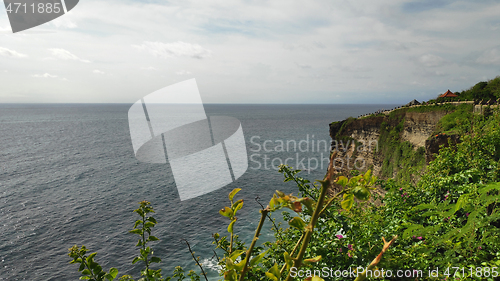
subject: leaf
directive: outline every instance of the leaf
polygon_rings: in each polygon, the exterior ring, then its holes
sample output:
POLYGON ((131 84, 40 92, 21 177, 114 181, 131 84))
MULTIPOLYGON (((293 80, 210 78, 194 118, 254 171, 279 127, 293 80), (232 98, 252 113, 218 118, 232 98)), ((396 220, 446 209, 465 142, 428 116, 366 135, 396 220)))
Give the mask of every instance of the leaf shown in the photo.
POLYGON ((343 201, 341 203, 341 207, 345 210, 349 211, 352 207, 354 203, 354 195, 352 194, 344 194, 343 197, 343 201))
POLYGON ((232 234, 233 233, 233 229, 234 223, 235 223, 237 219, 233 219, 235 220, 232 220, 230 224, 228 226, 227 231, 232 234))
POLYGON ((318 256, 317 256, 313 258, 305 259, 303 260, 304 264, 308 264, 317 262, 321 260, 322 258, 322 256, 320 255, 318 256))
POLYGON ((345 187, 347 185, 348 181, 348 180, 345 176, 341 176, 337 178, 336 183, 340 185, 345 187))
POLYGON ((229 218, 233 217, 233 212, 230 208, 226 206, 227 207, 225 207, 219 211, 220 214, 224 216, 229 218))
POLYGON ((230 201, 232 202, 234 197, 241 189, 242 188, 236 188, 232 190, 229 194, 229 196, 228 196, 230 201))
POLYGON ((90 254, 86 259, 87 263, 91 263, 89 262, 96 256, 97 252, 90 254))
POLYGON ((86 269, 82 271, 82 274, 85 275, 91 275, 91 271, 88 269, 86 269))
POLYGON ((235 270, 233 268, 232 270, 226 271, 224 274, 224 280, 233 281, 237 281, 237 274, 235 270))
POLYGON ((119 271, 117 270, 119 269, 114 268, 110 268, 110 270, 108 274, 106 274, 113 278, 109 279, 108 277, 108 280, 112 280, 112 279, 116 278, 116 275, 117 277, 119 271))
POLYGON ((232 261, 235 261, 237 258, 238 257, 246 251, 243 250, 235 250, 234 253, 233 251, 229 257, 232 261))
POLYGON ((154 227, 155 223, 149 221, 145 223, 144 226, 147 228, 154 227))
POLYGON ((153 236, 149 236, 148 239, 148 241, 158 241, 159 239, 157 237, 153 236))
POLYGON ((239 200, 233 204, 232 208, 233 212, 234 216, 235 215, 237 211, 241 209, 243 205, 243 199, 241 199, 239 200))
POLYGON ((320 277, 316 276, 311 276, 313 277, 308 277, 305 279, 303 280, 308 281, 324 281, 324 279, 320 277))
POLYGON ((81 271, 85 269, 85 264, 82 262, 79 267, 79 270, 77 271, 81 271))
POLYGON ((141 220, 137 220, 135 223, 133 228, 135 229, 138 225, 143 223, 143 221, 141 220))
POLYGON ((251 267, 256 265, 260 263, 260 262, 264 257, 266 255, 267 251, 266 251, 262 253, 257 256, 253 257, 250 261, 250 265, 251 267))
POLYGON ((162 260, 158 257, 151 257, 151 262, 158 263, 162 262, 160 261, 162 260))
POLYGON ((142 257, 135 257, 132 262, 132 264, 134 264, 138 261, 143 260, 142 257))
POLYGON ((299 229, 297 230, 303 231, 305 229, 306 223, 301 219, 303 218, 298 217, 294 217, 289 221, 289 225, 293 227, 299 229))
POLYGON ((246 258, 242 260, 238 263, 234 265, 235 269, 237 272, 241 272, 243 270, 245 263, 246 265, 247 258, 246 258))
POLYGON ((367 170, 363 177, 363 178, 367 184, 368 182, 369 184, 371 175, 371 170, 367 170))
POLYGON ((281 275, 280 270, 277 263, 276 262, 272 268, 270 268, 269 272, 277 278, 277 280, 280 280, 281 279, 281 275))
POLYGON ((134 230, 130 230, 129 233, 137 234, 142 235, 142 229, 132 229, 134 230))
POLYGON ((467 204, 468 198, 467 194, 462 194, 464 195, 460 196, 456 203, 454 212, 456 212, 462 208, 467 204))
POLYGON ((278 194, 278 196, 282 198, 286 196, 285 193, 282 192, 278 190, 276 190, 276 194, 278 194))
POLYGON ((274 281, 278 281, 279 279, 273 274, 269 272, 265 272, 266 277, 267 277, 272 280, 274 281))
POLYGON ((422 225, 414 224, 412 225, 411 225, 405 230, 403 234, 403 238, 405 238, 405 239, 410 237, 422 233, 417 231, 422 231, 424 227, 422 225))
POLYGON ((291 256, 287 253, 289 252, 285 252, 284 254, 284 258, 287 270, 291 270, 290 269, 293 265, 293 261, 291 256))
POLYGON ((157 222, 153 217, 149 217, 146 219, 156 224, 157 222))

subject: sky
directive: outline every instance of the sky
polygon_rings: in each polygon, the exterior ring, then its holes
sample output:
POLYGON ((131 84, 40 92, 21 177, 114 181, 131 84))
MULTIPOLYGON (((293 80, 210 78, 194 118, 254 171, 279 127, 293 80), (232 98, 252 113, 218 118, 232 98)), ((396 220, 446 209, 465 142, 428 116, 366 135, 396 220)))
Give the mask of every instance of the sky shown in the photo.
POLYGON ((202 0, 143 1, 121 0, 81 0, 78 5, 66 14, 48 23, 13 34, 3 5, 0 9, 0 103, 132 103, 159 89, 195 77, 204 103, 306 103, 403 104, 415 99, 420 101, 434 98, 449 89, 454 92, 465 90, 480 81, 486 81, 500 75, 500 1, 462 1, 432 0, 412 1, 390 0, 327 0, 323 1, 263 0, 202 0))

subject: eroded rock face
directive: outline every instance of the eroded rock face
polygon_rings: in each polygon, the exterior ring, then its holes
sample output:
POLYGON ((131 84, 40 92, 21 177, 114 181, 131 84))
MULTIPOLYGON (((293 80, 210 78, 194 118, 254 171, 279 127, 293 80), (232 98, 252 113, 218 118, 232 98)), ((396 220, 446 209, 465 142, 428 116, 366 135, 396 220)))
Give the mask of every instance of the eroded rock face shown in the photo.
POLYGON ((409 112, 405 114, 404 131, 403 130, 402 141, 408 141, 413 144, 415 149, 417 149, 420 147, 425 147, 426 141, 431 135, 434 131, 437 123, 448 112, 440 111, 436 111, 432 112, 419 113, 415 112, 409 112))
POLYGON ((438 154, 441 144, 445 147, 449 147, 450 142, 453 146, 454 145, 460 142, 460 136, 458 135, 451 135, 439 134, 425 141, 426 161, 428 163, 436 158, 437 153, 438 154))
MULTIPOLYGON (((410 142, 415 150, 421 147, 426 148, 426 159, 427 163, 431 160, 433 156, 439 149, 439 145, 448 142, 441 140, 427 144, 427 141, 434 131, 439 120, 449 112, 443 111, 421 112, 408 112, 402 111, 397 118, 389 118, 389 116, 380 116, 357 119, 349 119, 330 124, 330 135, 332 139, 332 151, 337 151, 336 158, 344 161, 344 165, 341 169, 338 161, 333 167, 340 170, 344 173, 355 167, 355 162, 357 158, 364 159, 363 170, 372 169, 374 175, 379 175, 382 167, 383 161, 382 157, 375 152, 379 151, 378 143, 381 132, 381 127, 383 123, 386 128, 394 128, 404 119, 403 127, 400 136, 400 140, 410 142), (355 148, 353 139, 364 146, 355 148), (349 168, 345 163, 350 163, 349 168)), ((356 168, 360 168, 359 164, 356 168)))

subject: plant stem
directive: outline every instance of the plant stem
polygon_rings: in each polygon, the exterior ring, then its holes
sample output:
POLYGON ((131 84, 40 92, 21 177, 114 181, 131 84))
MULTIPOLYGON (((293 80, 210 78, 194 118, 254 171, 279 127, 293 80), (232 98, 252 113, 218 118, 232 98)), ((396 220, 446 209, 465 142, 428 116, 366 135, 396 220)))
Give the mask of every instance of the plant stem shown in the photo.
POLYGON ((206 281, 208 281, 207 276, 204 270, 203 269, 202 265, 200 264, 198 260, 195 256, 193 251, 191 249, 190 245, 186 239, 181 239, 184 240, 187 245, 190 252, 197 265, 198 265, 202 272, 203 276, 204 276, 206 281))
MULTIPOLYGON (((327 178, 325 181, 321 181, 321 185, 322 185, 319 198, 315 209, 310 222, 306 228, 304 234, 304 240, 302 245, 297 256, 293 262, 293 267, 298 268, 302 265, 302 262, 307 248, 313 233, 314 227, 319 217, 321 209, 323 205, 326 195, 326 193, 330 185, 330 182, 327 178)), ((290 271, 285 281, 291 281, 293 278, 290 271)))
MULTIPOLYGON (((290 256, 293 256, 298 247, 301 243, 302 242, 305 235, 304 235, 305 233, 303 232, 299 240, 294 247, 291 253, 290 252, 290 256)), ((281 275, 283 273, 286 268, 286 264, 285 264, 280 271, 281 275)))
MULTIPOLYGON (((145 211, 142 216, 142 247, 144 252, 146 251, 146 247, 145 230, 145 226, 146 216, 145 211)), ((146 273, 148 277, 149 274, 149 266, 147 258, 145 255, 144 260, 146 268, 146 273)))
POLYGON ((260 232, 262 228, 267 215, 269 211, 269 207, 265 208, 267 209, 260 210, 261 214, 261 218, 260 220, 251 244, 249 248, 246 253, 246 258, 245 256, 246 261, 240 277, 238 281, 243 281, 248 270, 248 265, 250 261, 251 255, 251 254, 260 234, 260 232))

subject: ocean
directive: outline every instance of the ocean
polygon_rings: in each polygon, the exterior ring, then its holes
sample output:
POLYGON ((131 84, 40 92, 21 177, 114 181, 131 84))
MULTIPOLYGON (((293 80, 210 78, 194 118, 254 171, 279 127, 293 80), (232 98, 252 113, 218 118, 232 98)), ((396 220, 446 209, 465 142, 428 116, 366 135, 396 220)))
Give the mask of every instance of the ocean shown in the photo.
MULTIPOLYGON (((162 268, 164 277, 170 275, 176 265, 199 271, 182 239, 186 239, 202 262, 211 280, 217 280, 218 275, 213 256, 212 233, 227 234, 228 219, 218 214, 218 210, 229 204, 227 194, 236 187, 243 189, 236 197, 244 199, 243 209, 239 211, 235 232, 249 245, 259 219, 258 211, 260 207, 254 199, 258 196, 265 206, 276 189, 297 195, 297 189, 292 182, 283 183, 283 177, 273 166, 289 159, 287 163, 296 168, 307 169, 300 174, 311 180, 322 179, 326 170, 330 144, 329 123, 382 109, 390 109, 395 105, 271 105, 205 104, 207 116, 228 116, 240 119, 246 142, 249 164, 246 173, 230 185, 193 199, 180 201, 169 164, 151 164, 139 162, 134 156, 127 118, 131 104, 0 104, 0 280, 77 280, 81 276, 75 264, 69 264, 68 249, 74 245, 85 245, 91 252, 98 252, 96 259, 107 271, 111 266, 119 269, 119 275, 132 274, 136 279, 142 266, 138 263, 132 266, 131 261, 138 253, 136 235, 128 233, 138 216, 132 212, 142 200, 150 201, 156 212, 154 216, 158 223, 153 232, 161 241, 151 243, 155 256, 162 258, 162 263, 152 268, 162 268), (297 145, 279 146, 288 143, 297 145)), ((272 239, 271 224, 266 222, 260 242, 272 239)))

